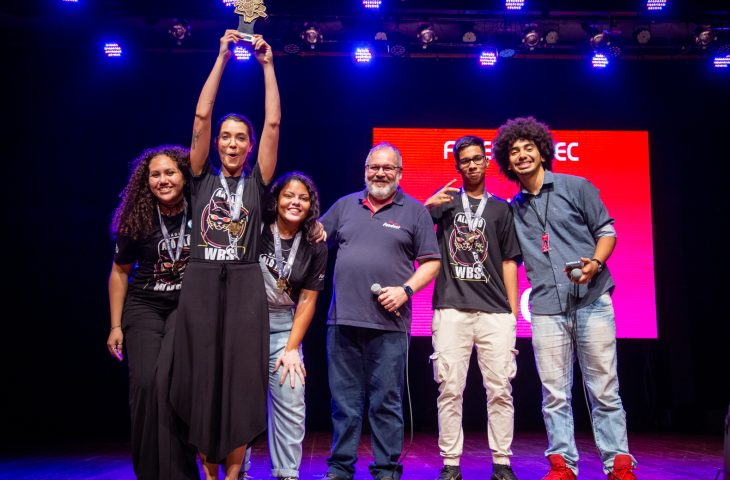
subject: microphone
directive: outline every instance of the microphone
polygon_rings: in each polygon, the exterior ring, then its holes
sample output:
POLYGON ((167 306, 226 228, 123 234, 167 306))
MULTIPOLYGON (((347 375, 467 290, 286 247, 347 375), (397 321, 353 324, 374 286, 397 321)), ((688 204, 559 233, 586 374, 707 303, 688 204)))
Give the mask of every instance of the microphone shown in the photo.
POLYGON ((577 281, 580 279, 583 274, 582 270, 579 268, 575 268, 570 271, 570 275, 572 280, 577 281))
MULTIPOLYGON (((378 283, 373 283, 370 288, 371 292, 374 296, 378 296, 382 293, 382 288, 380 284, 378 283)), ((395 317, 399 317, 401 316, 400 312, 397 308, 393 313, 397 316, 395 317)))

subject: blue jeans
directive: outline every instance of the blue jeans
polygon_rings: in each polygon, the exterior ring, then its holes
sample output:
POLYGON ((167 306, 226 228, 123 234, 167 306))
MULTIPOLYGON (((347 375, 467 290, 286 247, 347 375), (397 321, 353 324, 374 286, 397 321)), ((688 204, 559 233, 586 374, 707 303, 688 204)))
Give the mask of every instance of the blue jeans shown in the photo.
POLYGON ((616 337, 613 304, 607 292, 591 304, 579 309, 572 315, 532 315, 532 341, 543 393, 542 410, 548 437, 548 448, 545 455, 558 454, 563 456, 568 466, 577 474, 578 453, 574 437, 574 425, 571 401, 571 389, 573 382, 573 364, 577 355, 591 407, 591 416, 595 441, 606 473, 610 472, 616 454, 628 454, 626 417, 619 394, 619 384, 617 374, 616 337))
MULTIPOLYGON (((280 384, 281 367, 276 374, 274 368, 277 360, 284 350, 288 341, 291 329, 293 316, 291 311, 270 311, 269 317, 271 329, 270 338, 268 411, 268 440, 271 465, 271 476, 276 477, 299 477, 299 471, 302 455, 302 444, 305 433, 305 388, 298 376, 295 375, 295 388, 291 387, 290 379, 287 377, 284 384, 280 384)), ((249 471, 251 449, 247 448, 242 471, 249 471)), ((299 352, 303 359, 301 346, 299 352)))
POLYGON ((328 374, 332 400, 331 405, 334 434, 331 455, 327 460, 329 472, 350 480, 354 475, 366 399, 369 404, 368 416, 372 437, 371 444, 374 460, 368 467, 373 478, 391 477, 399 479, 402 467, 396 465, 403 446, 403 418, 402 397, 407 340, 406 333, 347 326, 328 326, 327 338, 328 374))

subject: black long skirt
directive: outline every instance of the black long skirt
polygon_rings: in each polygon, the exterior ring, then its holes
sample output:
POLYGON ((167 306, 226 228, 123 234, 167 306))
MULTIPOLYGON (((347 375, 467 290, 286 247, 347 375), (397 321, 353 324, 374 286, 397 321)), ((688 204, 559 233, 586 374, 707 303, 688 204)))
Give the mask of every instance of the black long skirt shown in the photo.
POLYGON ((266 401, 268 374, 269 340, 268 313, 262 274, 258 263, 219 263, 191 260, 187 268, 178 307, 170 396, 173 408, 189 428, 188 441, 206 455, 208 463, 220 463, 236 448, 250 443, 266 430, 266 401))

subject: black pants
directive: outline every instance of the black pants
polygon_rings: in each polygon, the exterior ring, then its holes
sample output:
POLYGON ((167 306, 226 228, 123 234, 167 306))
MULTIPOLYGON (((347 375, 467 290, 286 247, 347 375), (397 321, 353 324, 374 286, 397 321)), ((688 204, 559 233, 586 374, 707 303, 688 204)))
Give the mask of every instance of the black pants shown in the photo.
POLYGON ((129 294, 125 302, 122 321, 129 374, 129 399, 131 415, 131 441, 133 464, 136 477, 141 480, 174 479, 200 479, 195 457, 196 451, 187 444, 184 424, 174 415, 169 405, 169 383, 172 360, 176 302, 151 299, 129 294))

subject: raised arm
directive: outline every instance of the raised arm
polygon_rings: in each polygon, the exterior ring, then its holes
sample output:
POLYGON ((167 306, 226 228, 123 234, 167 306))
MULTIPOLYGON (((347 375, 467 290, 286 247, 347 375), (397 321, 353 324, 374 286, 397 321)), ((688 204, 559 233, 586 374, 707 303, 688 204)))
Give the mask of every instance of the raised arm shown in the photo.
POLYGON ((260 35, 255 35, 254 44, 255 56, 263 68, 265 91, 265 118, 260 141, 258 155, 258 164, 264 183, 268 184, 274 176, 277 161, 280 123, 281 119, 281 112, 280 97, 274 69, 272 49, 260 35))
POLYGON ((227 63, 231 59, 232 53, 229 46, 243 39, 243 34, 235 30, 226 30, 220 41, 218 56, 210 73, 201 91, 196 109, 191 143, 190 160, 192 173, 197 176, 201 173, 208 158, 210 148, 212 124, 212 113, 221 78, 227 63))

